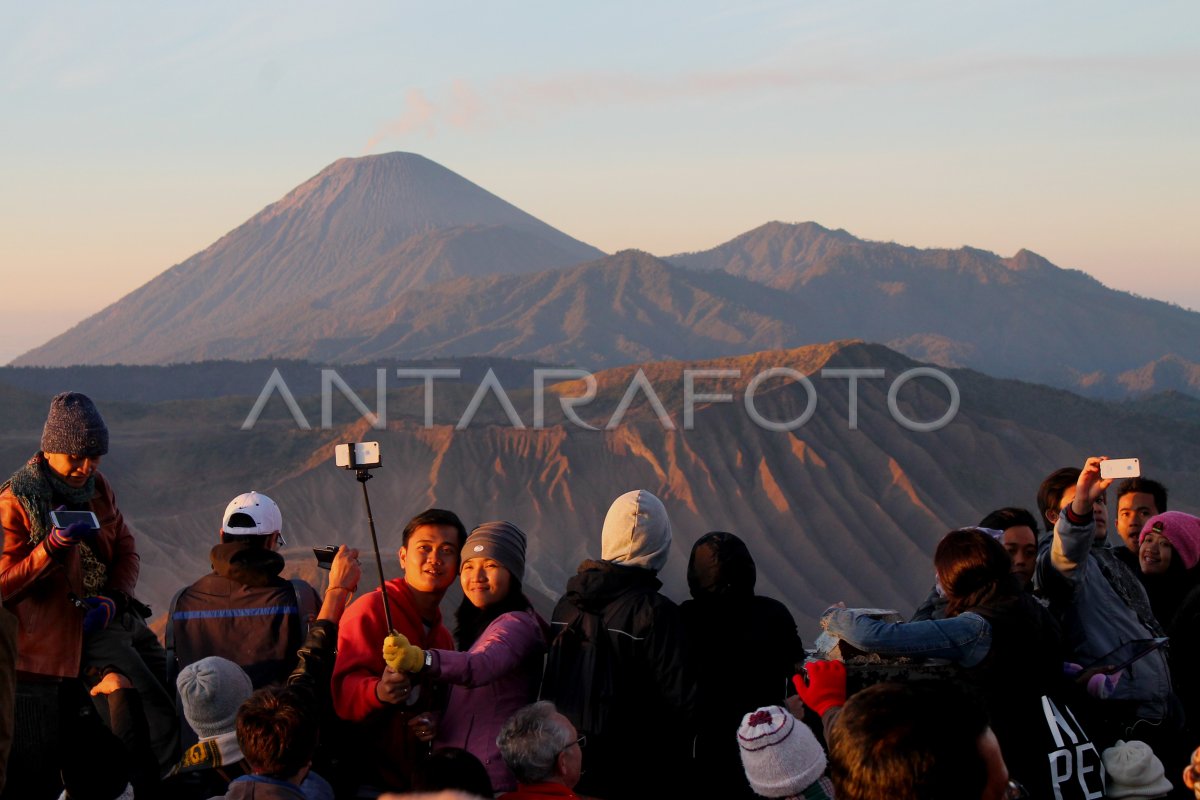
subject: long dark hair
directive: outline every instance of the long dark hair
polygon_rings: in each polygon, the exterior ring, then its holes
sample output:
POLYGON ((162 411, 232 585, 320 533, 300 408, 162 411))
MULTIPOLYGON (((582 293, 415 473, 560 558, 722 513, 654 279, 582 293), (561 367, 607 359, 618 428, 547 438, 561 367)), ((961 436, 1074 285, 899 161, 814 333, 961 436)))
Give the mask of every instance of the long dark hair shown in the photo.
POLYGON ((489 625, 503 614, 515 611, 525 611, 532 605, 523 593, 521 582, 515 576, 511 576, 508 592, 501 600, 481 609, 464 596, 455 614, 456 624, 454 634, 458 650, 464 651, 470 648, 489 625))
POLYGON ((969 528, 951 531, 939 543, 934 554, 934 564, 937 575, 948 600, 946 615, 952 617, 972 608, 1019 593, 1019 585, 1011 573, 1011 559, 1001 544, 991 536, 977 529, 969 528))

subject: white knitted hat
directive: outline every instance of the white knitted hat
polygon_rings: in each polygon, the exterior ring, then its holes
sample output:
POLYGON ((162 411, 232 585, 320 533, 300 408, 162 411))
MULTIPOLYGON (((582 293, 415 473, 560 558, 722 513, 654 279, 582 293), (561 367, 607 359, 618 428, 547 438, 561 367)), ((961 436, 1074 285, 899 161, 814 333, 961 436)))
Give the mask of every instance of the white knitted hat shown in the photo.
POLYGON ((1172 785, 1165 777, 1163 765, 1146 743, 1134 740, 1127 742, 1118 740, 1114 746, 1106 749, 1101 756, 1108 776, 1106 798, 1125 798, 1129 800, 1148 800, 1165 797, 1173 789, 1172 785))
POLYGON ((752 790, 764 797, 783 797, 801 793, 820 778, 825 771, 827 763, 826 755, 808 727, 799 723, 787 710, 779 706, 767 706, 745 715, 737 734, 745 773, 752 790))

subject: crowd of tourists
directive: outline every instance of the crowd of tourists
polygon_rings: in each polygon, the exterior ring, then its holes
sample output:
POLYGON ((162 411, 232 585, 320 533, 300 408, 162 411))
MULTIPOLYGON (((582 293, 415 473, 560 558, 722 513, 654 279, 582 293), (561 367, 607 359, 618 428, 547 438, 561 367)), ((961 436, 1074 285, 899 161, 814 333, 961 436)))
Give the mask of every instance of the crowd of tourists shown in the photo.
POLYGON ((98 468, 109 446, 108 428, 91 399, 69 391, 53 398, 37 453, 0 488, 0 800, 155 798, 297 800, 435 795, 445 798, 842 798, 846 800, 998 800, 1002 798, 1174 798, 1200 796, 1200 686, 1200 518, 1167 509, 1167 488, 1140 476, 1111 487, 1098 457, 1053 472, 1037 490, 1037 514, 1016 505, 982 514, 980 523, 946 532, 932 555, 934 586, 911 620, 899 623, 873 610, 830 606, 814 649, 806 650, 786 604, 756 593, 756 559, 736 533, 713 531, 693 542, 686 570, 690 597, 678 604, 663 594, 659 579, 674 538, 667 506, 647 490, 617 496, 599 527, 599 558, 581 563, 547 621, 525 595, 527 536, 517 524, 497 519, 468 529, 452 510, 429 508, 383 538, 397 548, 401 576, 361 593, 359 551, 344 545, 332 556, 325 593, 285 574, 283 512, 269 496, 250 490, 228 503, 210 552, 212 571, 174 594, 160 634, 148 627, 151 610, 138 599, 139 555, 110 485, 98 468), (442 618, 442 600, 457 580, 463 597, 451 620, 442 618), (1116 494, 1115 533, 1110 537, 1109 494, 1116 494))

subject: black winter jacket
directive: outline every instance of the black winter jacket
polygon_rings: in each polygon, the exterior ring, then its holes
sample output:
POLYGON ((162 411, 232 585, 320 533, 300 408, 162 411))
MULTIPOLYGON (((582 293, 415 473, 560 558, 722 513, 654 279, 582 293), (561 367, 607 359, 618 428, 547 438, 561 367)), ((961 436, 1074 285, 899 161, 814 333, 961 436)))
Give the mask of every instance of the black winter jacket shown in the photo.
POLYGON ((658 592, 662 584, 651 570, 591 560, 582 562, 576 575, 568 581, 566 594, 554 608, 552 627, 556 633, 585 611, 599 614, 609 635, 617 688, 605 733, 589 735, 584 755, 584 775, 576 790, 581 795, 630 798, 670 796, 686 764, 692 741, 697 709, 696 684, 691 673, 681 618, 676 604, 658 592))

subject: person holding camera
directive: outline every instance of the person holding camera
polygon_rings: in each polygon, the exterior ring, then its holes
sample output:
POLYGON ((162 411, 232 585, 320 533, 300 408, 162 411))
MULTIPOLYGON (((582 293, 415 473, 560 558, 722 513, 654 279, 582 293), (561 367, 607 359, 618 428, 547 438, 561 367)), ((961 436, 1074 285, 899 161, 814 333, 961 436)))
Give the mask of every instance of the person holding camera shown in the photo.
POLYGON ((81 393, 67 392, 54 396, 43 430, 40 450, 0 488, 0 520, 5 538, 0 563, 0 591, 6 607, 18 618, 17 684, 14 711, 17 730, 4 797, 38 798, 59 790, 59 725, 60 699, 81 696, 61 684, 78 680, 83 670, 116 665, 129 677, 143 700, 155 752, 161 763, 170 763, 176 747, 176 723, 173 703, 160 675, 165 675, 165 654, 143 619, 150 611, 133 596, 141 565, 133 537, 117 505, 111 486, 97 468, 109 447, 109 430, 92 400, 81 393), (54 511, 87 511, 86 521, 55 527, 54 511))
POLYGON ((317 614, 318 595, 311 585, 300 579, 290 580, 280 577, 286 562, 278 550, 283 541, 281 510, 271 498, 253 490, 235 497, 226 507, 220 531, 220 542, 209 551, 213 571, 179 592, 171 603, 167 633, 168 650, 172 655, 176 674, 187 666, 209 656, 222 656, 245 670, 255 688, 284 681, 296 664, 298 651, 317 614))
POLYGON ((460 579, 464 597, 456 615, 459 651, 440 649, 425 650, 410 643, 402 633, 390 637, 384 653, 385 661, 394 669, 415 673, 451 685, 447 706, 439 722, 434 746, 462 748, 478 757, 486 768, 494 792, 514 791, 518 780, 504 762, 496 738, 508 717, 537 697, 550 628, 534 609, 522 590, 525 567, 526 533, 508 521, 492 521, 473 528, 462 549, 460 579))
POLYGON ((333 707, 340 718, 349 722, 354 751, 358 754, 363 782, 383 789, 408 790, 421 758, 426 754, 437 730, 431 714, 433 685, 425 678, 394 669, 385 663, 382 648, 390 634, 383 604, 387 603, 395 633, 403 634, 409 642, 424 649, 454 650, 454 640, 442 621, 440 602, 458 575, 460 553, 466 538, 465 528, 456 513, 441 509, 428 509, 409 520, 402 533, 398 557, 404 576, 390 580, 378 590, 358 598, 345 612, 338 633, 338 652, 332 675, 333 707))
MULTIPOLYGON (((1039 507, 1053 535, 1042 538, 1035 573, 1035 588, 1050 601, 1050 609, 1061 621, 1070 661, 1082 665, 1096 665, 1122 644, 1165 635, 1140 578, 1118 559, 1117 549, 1108 545, 1099 524, 1105 512, 1102 500, 1111 480, 1101 478, 1101 457, 1088 457, 1082 469, 1062 468, 1048 476, 1039 490, 1039 507)), ((1153 652, 1122 670, 1114 687, 1102 699, 1088 705, 1098 737, 1106 741, 1162 735, 1170 738, 1180 725, 1178 705, 1164 652, 1153 652)))

